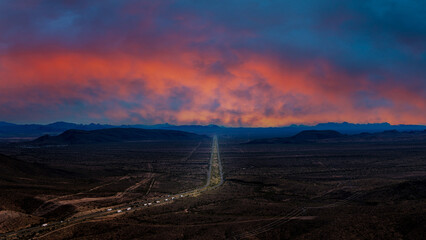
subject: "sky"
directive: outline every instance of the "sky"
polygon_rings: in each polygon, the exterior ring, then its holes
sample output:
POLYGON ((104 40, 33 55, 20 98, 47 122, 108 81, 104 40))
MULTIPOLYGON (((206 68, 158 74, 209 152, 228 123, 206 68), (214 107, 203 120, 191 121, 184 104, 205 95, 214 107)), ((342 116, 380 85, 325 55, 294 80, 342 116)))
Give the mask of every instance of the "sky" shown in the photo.
POLYGON ((0 0, 0 121, 20 123, 47 123, 58 121, 85 123, 136 124, 215 124, 229 126, 283 126, 293 124, 313 124, 325 122, 343 122, 364 123, 387 122, 394 124, 426 124, 426 1, 414 0, 373 0, 369 1, 351 0, 344 1, 324 0, 273 1, 263 0, 162 1, 120 0, 61 0, 0 0))

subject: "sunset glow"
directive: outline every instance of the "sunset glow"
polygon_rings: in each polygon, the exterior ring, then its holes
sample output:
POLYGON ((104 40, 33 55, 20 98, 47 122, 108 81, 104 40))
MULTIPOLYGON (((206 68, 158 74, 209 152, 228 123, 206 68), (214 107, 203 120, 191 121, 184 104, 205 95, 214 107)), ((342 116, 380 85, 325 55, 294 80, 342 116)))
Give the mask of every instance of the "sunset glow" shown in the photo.
POLYGON ((426 26, 417 20, 425 16, 421 1, 400 1, 388 6, 382 0, 367 4, 357 1, 328 4, 328 8, 321 7, 326 1, 313 1, 310 7, 299 9, 302 3, 291 4, 280 1, 249 1, 242 7, 239 1, 215 1, 208 3, 201 1, 62 1, 1 1, 0 9, 0 120, 16 122, 50 122, 62 120, 87 123, 93 122, 123 124, 217 124, 229 126, 280 126, 292 124, 313 124, 321 122, 352 122, 356 123, 387 122, 394 124, 426 124, 426 26))

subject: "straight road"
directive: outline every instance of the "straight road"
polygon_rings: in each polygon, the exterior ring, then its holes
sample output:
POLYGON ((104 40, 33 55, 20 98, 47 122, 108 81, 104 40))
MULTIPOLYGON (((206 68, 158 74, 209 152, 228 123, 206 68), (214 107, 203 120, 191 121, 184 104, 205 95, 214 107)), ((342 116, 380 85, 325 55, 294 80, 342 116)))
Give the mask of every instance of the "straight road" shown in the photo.
POLYGON ((209 169, 207 175, 207 181, 205 185, 200 189, 215 188, 223 184, 223 172, 219 149, 218 140, 216 134, 213 138, 211 155, 210 158, 209 169), (216 180, 215 181, 219 180, 217 184, 212 184, 212 180, 216 180), (218 173, 218 175, 212 175, 212 173, 218 173))
POLYGON ((216 188, 223 184, 224 180, 223 175, 223 169, 221 161, 218 141, 218 137, 215 135, 212 142, 212 147, 207 176, 206 184, 201 187, 183 193, 175 194, 171 194, 155 200, 143 202, 137 202, 121 205, 117 205, 98 211, 92 213, 66 219, 62 221, 46 223, 42 225, 28 228, 13 232, 2 234, 0 234, 0 239, 24 239, 29 237, 33 239, 37 239, 36 233, 44 233, 40 236, 45 236, 54 231, 73 225, 90 221, 96 218, 100 218, 106 216, 121 215, 127 212, 144 209, 144 208, 151 207, 158 205, 169 204, 174 202, 174 200, 190 196, 196 196, 203 192, 216 188))

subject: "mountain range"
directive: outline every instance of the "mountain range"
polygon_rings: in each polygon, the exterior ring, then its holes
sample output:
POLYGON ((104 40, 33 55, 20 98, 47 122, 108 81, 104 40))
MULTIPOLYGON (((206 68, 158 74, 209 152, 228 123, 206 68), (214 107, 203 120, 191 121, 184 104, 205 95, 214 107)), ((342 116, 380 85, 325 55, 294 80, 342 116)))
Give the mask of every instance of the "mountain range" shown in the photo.
POLYGON ((66 145, 83 144, 104 143, 119 142, 142 141, 150 140, 151 141, 164 141, 177 140, 181 141, 186 140, 199 140, 207 138, 207 136, 186 132, 174 130, 152 129, 128 128, 110 128, 106 129, 90 130, 91 131, 83 130, 68 130, 56 136, 45 135, 27 143, 34 145, 66 145))
POLYGON ((313 126, 303 125, 293 125, 281 127, 257 128, 259 127, 228 127, 213 125, 172 125, 168 124, 148 125, 127 125, 89 124, 79 124, 64 122, 57 122, 45 125, 41 124, 16 124, 5 122, 0 122, 0 139, 7 140, 31 140, 46 134, 53 135, 58 135, 69 129, 88 131, 111 128, 132 128, 155 129, 177 130, 200 134, 204 134, 209 135, 214 134, 236 136, 251 139, 255 138, 284 137, 291 136, 299 132, 307 130, 333 130, 345 134, 356 134, 364 132, 379 132, 392 130, 403 131, 422 131, 426 129, 426 125, 392 125, 388 123, 356 124, 344 122, 342 123, 321 123, 313 126))
POLYGON ((369 133, 365 132, 358 134, 343 134, 339 132, 332 130, 306 130, 289 137, 283 137, 265 138, 252 140, 247 142, 246 144, 288 144, 311 143, 332 143, 355 142, 384 142, 419 141, 426 141, 426 130, 422 131, 410 131, 400 132, 396 130, 392 130, 380 132, 369 133))

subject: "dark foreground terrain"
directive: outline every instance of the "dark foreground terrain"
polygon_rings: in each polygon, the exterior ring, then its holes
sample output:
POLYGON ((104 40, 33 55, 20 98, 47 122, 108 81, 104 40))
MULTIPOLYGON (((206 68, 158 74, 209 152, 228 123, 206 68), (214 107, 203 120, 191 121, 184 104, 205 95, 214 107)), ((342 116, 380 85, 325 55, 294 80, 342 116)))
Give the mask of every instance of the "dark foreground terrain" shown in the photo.
MULTIPOLYGON (((405 138, 395 141, 388 141, 381 138, 371 138, 367 141, 301 142, 258 141, 247 144, 247 140, 219 137, 219 149, 223 166, 225 181, 220 187, 192 196, 176 200, 171 204, 162 204, 116 215, 90 219, 50 231, 41 231, 31 237, 41 239, 424 239, 426 222, 426 140, 405 138)), ((65 220, 83 213, 133 201, 149 201, 159 196, 184 192, 202 186, 206 183, 211 147, 211 139, 202 138, 183 141, 149 141, 46 146, 0 145, 1 163, 10 170, 1 171, 0 186, 2 193, 0 197, 0 231, 4 233, 55 221, 65 220)))

